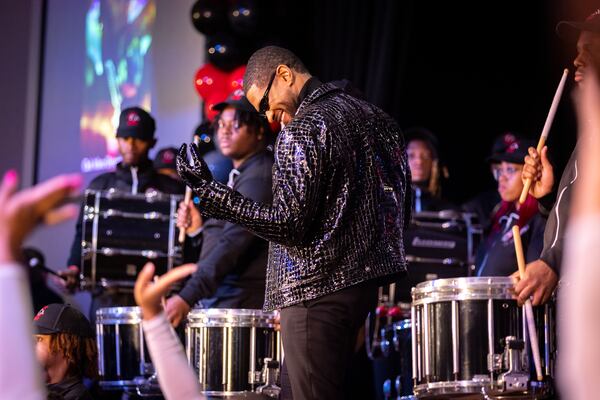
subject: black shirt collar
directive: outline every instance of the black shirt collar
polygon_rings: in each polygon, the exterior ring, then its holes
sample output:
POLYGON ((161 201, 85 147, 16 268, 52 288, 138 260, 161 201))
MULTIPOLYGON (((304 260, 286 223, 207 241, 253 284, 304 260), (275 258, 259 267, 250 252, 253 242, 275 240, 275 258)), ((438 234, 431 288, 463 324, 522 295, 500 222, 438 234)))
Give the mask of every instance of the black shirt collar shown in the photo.
MULTIPOLYGON (((153 162, 148 158, 146 158, 146 159, 142 161, 136 166, 138 170, 138 173, 142 173, 150 170, 154 171, 153 162)), ((124 170, 128 172, 130 171, 131 167, 130 165, 126 165, 122 162, 117 163, 117 169, 124 170)))
POLYGON ((304 99, 317 89, 318 87, 322 85, 322 82, 317 78, 313 76, 306 82, 300 92, 297 100, 297 104, 300 105, 304 100, 304 99))
POLYGON ((246 169, 251 165, 262 157, 270 153, 270 151, 266 149, 264 149, 254 154, 244 161, 237 169, 240 173, 246 169))

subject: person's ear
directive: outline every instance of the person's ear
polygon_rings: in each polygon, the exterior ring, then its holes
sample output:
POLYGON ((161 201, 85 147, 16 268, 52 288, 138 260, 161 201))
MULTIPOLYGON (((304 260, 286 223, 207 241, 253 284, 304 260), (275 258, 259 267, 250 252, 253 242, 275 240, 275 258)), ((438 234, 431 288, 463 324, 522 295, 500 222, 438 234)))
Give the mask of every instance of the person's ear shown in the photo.
POLYGON ((276 69, 276 75, 283 81, 286 86, 290 86, 294 83, 295 77, 294 71, 286 65, 282 64, 280 64, 276 69))
POLYGON ((265 133, 264 127, 260 126, 258 130, 258 132, 257 136, 258 140, 262 140, 264 136, 264 131, 265 133))

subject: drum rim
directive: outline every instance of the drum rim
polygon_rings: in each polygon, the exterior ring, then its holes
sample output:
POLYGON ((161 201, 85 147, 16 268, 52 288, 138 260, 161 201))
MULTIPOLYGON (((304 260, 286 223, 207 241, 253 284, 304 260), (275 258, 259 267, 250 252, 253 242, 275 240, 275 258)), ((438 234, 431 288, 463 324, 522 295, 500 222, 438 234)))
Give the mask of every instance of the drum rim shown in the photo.
POLYGON ((260 309, 232 308, 193 308, 189 313, 189 315, 205 315, 203 314, 219 315, 223 314, 227 316, 264 316, 275 317, 276 313, 275 311, 266 312, 260 309))
POLYGON ((135 313, 141 316, 141 308, 138 306, 119 306, 115 307, 108 307, 98 308, 96 311, 96 316, 100 316, 111 315, 119 313, 122 314, 131 313, 135 313))
POLYGON ((183 195, 165 193, 155 190, 142 193, 131 193, 112 189, 104 190, 87 189, 83 192, 85 197, 92 196, 96 196, 97 193, 100 193, 100 198, 109 200, 118 199, 132 199, 143 200, 149 202, 155 202, 160 201, 168 203, 172 200, 176 200, 178 201, 183 199, 183 195))
POLYGON ((198 308, 191 310, 187 317, 188 327, 192 328, 215 327, 266 327, 271 328, 275 326, 275 320, 276 312, 265 312, 259 309, 247 309, 213 308, 203 309, 205 308, 198 308))
POLYGON ((475 300, 498 299, 508 300, 515 299, 514 288, 514 284, 511 277, 458 277, 433 280, 419 283, 411 292, 413 301, 412 306, 416 305, 442 301, 463 300, 475 300))
POLYGON ((415 385, 413 390, 416 395, 429 394, 436 394, 469 393, 475 389, 475 393, 479 393, 482 388, 490 386, 489 378, 487 381, 471 380, 443 381, 426 383, 415 385), (452 392, 448 390, 452 388, 452 392))
POLYGON ((117 324, 121 323, 136 324, 141 322, 142 316, 140 307, 136 306, 128 306, 124 307, 107 307, 96 309, 96 323, 101 325, 108 324, 117 324))

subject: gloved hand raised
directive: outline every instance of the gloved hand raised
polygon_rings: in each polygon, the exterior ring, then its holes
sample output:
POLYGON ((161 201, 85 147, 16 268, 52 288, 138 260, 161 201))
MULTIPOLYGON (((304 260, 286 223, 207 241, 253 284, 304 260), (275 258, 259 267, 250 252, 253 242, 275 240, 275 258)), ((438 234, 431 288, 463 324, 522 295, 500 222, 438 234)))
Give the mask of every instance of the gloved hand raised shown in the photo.
POLYGON ((180 148, 176 161, 177 171, 179 175, 186 184, 199 195, 203 192, 214 179, 207 164, 200 155, 197 146, 193 142, 190 146, 190 151, 193 162, 192 166, 187 157, 187 146, 184 142, 180 148))

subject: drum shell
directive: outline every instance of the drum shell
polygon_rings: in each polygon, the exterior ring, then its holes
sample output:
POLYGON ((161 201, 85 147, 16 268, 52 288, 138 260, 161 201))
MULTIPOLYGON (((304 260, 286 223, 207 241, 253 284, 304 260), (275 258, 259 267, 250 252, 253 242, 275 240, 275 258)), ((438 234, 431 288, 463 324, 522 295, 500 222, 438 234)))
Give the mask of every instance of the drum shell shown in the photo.
POLYGON ((258 376, 263 367, 265 357, 281 361, 281 344, 279 334, 275 329, 275 313, 264 313, 260 310, 230 309, 194 309, 188 316, 188 324, 186 330, 186 348, 189 361, 196 371, 202 391, 207 395, 232 395, 254 390, 258 385, 264 383, 258 376))
MULTIPOLYGON (((513 284, 510 278, 460 278, 426 282, 413 289, 413 360, 415 392, 423 397, 432 394, 478 393, 485 386, 499 391, 496 383, 501 373, 507 371, 501 368, 490 371, 490 350, 495 355, 501 357, 504 351, 504 340, 508 335, 525 341, 525 353, 522 361, 532 369, 534 363, 530 361, 528 337, 522 309, 513 298, 513 284)), ((554 308, 550 305, 534 308, 543 371, 546 382, 551 382, 554 374, 555 342, 553 331, 554 308)), ((534 378, 533 371, 530 380, 534 378)))
POLYGON ((98 309, 96 313, 96 327, 99 362, 99 375, 100 385, 104 387, 132 387, 136 385, 135 378, 151 375, 154 372, 149 354, 144 342, 144 336, 141 321, 141 312, 139 307, 112 307, 98 309))
POLYGON ((162 274, 182 260, 182 248, 176 242, 175 222, 177 205, 180 196, 161 194, 157 192, 136 195, 112 191, 102 191, 86 190, 82 222, 82 272, 83 282, 92 286, 103 284, 118 286, 132 286, 138 273, 150 259, 155 265, 157 274, 162 274))

